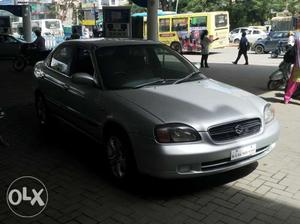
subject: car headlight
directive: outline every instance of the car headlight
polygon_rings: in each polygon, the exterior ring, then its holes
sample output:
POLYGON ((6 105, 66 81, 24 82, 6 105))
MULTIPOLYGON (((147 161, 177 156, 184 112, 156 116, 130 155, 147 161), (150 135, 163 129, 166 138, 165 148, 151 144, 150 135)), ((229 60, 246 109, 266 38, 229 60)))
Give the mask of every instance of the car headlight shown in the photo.
POLYGON ((198 132, 193 128, 189 126, 182 124, 178 124, 174 123, 172 124, 160 125, 155 128, 155 137, 157 142, 162 143, 173 143, 188 142, 192 142, 201 140, 201 138, 198 132))
POLYGON ((275 114, 275 111, 271 104, 267 104, 264 109, 264 120, 265 124, 267 124, 271 122, 274 118, 275 114))

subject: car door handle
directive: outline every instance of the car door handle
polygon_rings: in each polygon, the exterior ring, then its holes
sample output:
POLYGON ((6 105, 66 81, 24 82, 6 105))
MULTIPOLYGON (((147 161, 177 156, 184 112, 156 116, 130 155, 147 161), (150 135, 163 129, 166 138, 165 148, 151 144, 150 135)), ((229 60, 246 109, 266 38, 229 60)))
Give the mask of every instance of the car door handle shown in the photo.
POLYGON ((68 89, 69 91, 69 85, 65 84, 64 85, 63 83, 62 88, 67 91, 68 89))

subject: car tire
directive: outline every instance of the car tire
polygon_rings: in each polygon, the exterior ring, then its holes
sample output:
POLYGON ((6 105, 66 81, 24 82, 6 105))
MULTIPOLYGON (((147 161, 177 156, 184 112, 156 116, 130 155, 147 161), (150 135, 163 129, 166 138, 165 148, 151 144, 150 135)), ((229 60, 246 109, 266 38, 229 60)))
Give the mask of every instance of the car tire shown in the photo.
POLYGON ((130 179, 137 174, 137 169, 130 142, 126 134, 122 131, 117 130, 109 131, 105 140, 106 155, 108 168, 113 179, 117 181, 122 182, 126 181, 130 179))
POLYGON ((240 42, 240 40, 238 39, 236 39, 232 42, 235 44, 239 44, 240 42))
POLYGON ((13 69, 18 72, 22 72, 25 68, 27 65, 26 59, 22 56, 20 56, 16 57, 13 61, 13 69))
POLYGON ((258 45, 256 46, 255 47, 255 53, 258 54, 263 54, 264 52, 265 51, 263 46, 262 45, 258 45))
POLYGON ((177 52, 181 54, 182 54, 182 48, 179 42, 173 42, 170 47, 177 52))

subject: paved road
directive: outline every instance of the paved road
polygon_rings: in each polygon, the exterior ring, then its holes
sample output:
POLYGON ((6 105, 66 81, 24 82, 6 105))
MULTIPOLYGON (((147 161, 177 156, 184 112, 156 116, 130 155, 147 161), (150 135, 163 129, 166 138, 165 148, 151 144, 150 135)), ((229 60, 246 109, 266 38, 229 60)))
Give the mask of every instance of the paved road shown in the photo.
MULTIPOLYGON (((280 224, 300 224, 300 160, 299 137, 300 124, 299 101, 293 100, 291 104, 287 105, 282 104, 282 93, 266 91, 267 75, 277 68, 269 64, 269 60, 266 55, 262 56, 253 55, 250 60, 252 65, 247 66, 229 64, 236 53, 230 53, 231 49, 223 49, 220 53, 210 56, 211 68, 203 70, 208 76, 221 81, 238 86, 262 97, 272 103, 276 110, 276 115, 281 125, 281 137, 275 150, 268 156, 253 165, 234 171, 215 176, 188 180, 166 181, 145 177, 141 177, 128 186, 120 186, 109 179, 102 164, 101 147, 80 134, 62 124, 58 124, 58 129, 46 137, 41 134, 36 122, 32 96, 32 77, 30 68, 21 74, 13 73, 8 62, 0 62, 1 69, 0 82, 0 103, 7 113, 7 118, 1 123, 0 132, 10 143, 9 147, 0 149, 0 223, 11 224, 21 223, 50 224, 62 223, 71 224, 87 224, 142 223, 146 224, 165 223, 175 224, 180 223, 191 224, 195 223, 220 224, 280 224), (49 202, 45 211, 36 218, 27 220, 15 216, 8 208, 5 201, 5 193, 9 184, 16 178, 25 175, 31 175, 40 179, 45 183, 49 193, 49 202)), ((189 59, 195 62, 201 60, 199 55, 194 56, 188 55, 189 59)))

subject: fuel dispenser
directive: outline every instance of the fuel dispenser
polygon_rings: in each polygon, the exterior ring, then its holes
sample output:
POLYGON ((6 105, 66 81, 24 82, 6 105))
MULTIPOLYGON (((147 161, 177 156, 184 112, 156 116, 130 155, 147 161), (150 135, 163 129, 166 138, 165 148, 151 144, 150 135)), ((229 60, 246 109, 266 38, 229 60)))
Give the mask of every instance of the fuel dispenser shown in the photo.
POLYGON ((131 38, 132 36, 131 23, 131 12, 130 7, 123 6, 113 7, 106 6, 104 7, 103 8, 103 36, 109 38, 131 38))

